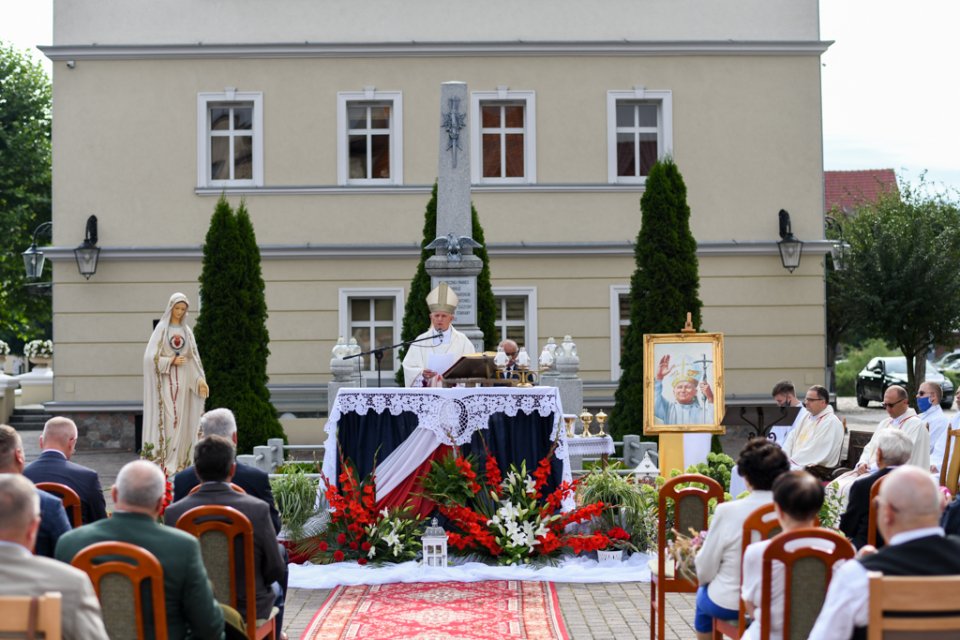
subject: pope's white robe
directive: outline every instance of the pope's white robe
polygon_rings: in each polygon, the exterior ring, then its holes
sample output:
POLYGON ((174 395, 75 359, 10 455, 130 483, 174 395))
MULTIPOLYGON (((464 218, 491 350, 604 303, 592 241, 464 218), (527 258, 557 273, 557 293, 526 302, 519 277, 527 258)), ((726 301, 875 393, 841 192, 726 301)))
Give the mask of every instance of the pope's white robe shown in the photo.
POLYGON ((827 405, 818 415, 807 414, 799 425, 789 433, 783 445, 783 450, 794 465, 801 467, 816 465, 832 467, 839 463, 844 434, 842 422, 836 416, 831 406, 827 405))
POLYGON ((866 464, 874 469, 877 465, 876 455, 878 435, 883 429, 898 428, 913 441, 913 453, 907 463, 929 471, 930 463, 930 436, 925 424, 913 409, 907 409, 906 413, 897 418, 887 418, 881 422, 863 451, 858 464, 866 464))
MULTIPOLYGON (((443 344, 437 345, 431 340, 411 344, 402 362, 404 373, 405 387, 422 386, 422 374, 432 354, 451 354, 457 357, 475 353, 476 350, 470 339, 451 326, 443 335, 443 344)), ((432 328, 418 336, 418 340, 432 335, 437 332, 432 328)), ((436 372, 440 375, 444 372, 436 372)))

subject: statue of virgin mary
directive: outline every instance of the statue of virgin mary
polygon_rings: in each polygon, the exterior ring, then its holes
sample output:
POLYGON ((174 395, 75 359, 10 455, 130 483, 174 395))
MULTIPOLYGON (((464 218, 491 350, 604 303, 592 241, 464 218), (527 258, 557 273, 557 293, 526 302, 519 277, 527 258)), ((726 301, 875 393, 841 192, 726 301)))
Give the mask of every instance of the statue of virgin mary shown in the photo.
POLYGON ((210 394, 192 330, 185 323, 189 300, 181 293, 174 293, 169 299, 165 312, 150 337, 144 356, 144 388, 143 443, 152 445, 151 458, 164 467, 169 475, 192 465, 192 449, 198 438, 199 421, 204 409, 204 399, 210 394))

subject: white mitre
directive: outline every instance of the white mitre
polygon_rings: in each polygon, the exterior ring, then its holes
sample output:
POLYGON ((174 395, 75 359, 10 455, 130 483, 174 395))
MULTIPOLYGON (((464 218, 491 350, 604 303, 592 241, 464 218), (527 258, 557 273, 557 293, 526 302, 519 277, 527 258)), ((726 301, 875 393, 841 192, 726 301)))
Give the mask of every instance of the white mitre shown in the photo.
POLYGON ((435 312, 439 311, 451 314, 455 313, 458 302, 458 297, 453 289, 450 288, 445 282, 441 282, 438 286, 431 291, 425 299, 431 312, 435 312))

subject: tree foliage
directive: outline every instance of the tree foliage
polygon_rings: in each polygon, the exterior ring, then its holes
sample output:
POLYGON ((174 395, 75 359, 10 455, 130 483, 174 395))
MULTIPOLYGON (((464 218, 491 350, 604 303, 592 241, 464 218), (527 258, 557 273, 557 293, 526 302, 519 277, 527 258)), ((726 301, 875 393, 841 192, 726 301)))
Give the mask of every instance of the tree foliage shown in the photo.
MULTIPOLYGON (((30 246, 34 229, 51 218, 51 89, 49 79, 40 64, 24 53, 0 43, 0 283, 0 339, 17 344, 33 339, 49 336, 51 332, 51 300, 49 290, 27 286, 21 254, 30 246)), ((50 281, 50 270, 46 269, 42 281, 50 281)), ((38 244, 45 244, 49 237, 38 237, 38 244)))
POLYGON ((274 408, 270 403, 267 382, 266 365, 269 354, 269 335, 266 327, 267 311, 264 296, 264 284, 254 229, 244 203, 234 212, 225 198, 221 196, 214 211, 205 241, 200 287, 201 310, 196 323, 195 332, 210 390, 206 405, 208 409, 226 407, 235 413, 238 429, 238 452, 249 453, 254 446, 266 444, 268 438, 285 437, 274 408))
POLYGON ((702 303, 699 298, 699 282, 696 243, 689 226, 690 210, 686 198, 686 188, 679 170, 671 158, 656 162, 650 170, 641 202, 641 226, 635 245, 636 270, 631 278, 630 299, 630 323, 626 331, 620 365, 622 370, 611 418, 611 428, 616 440, 627 434, 641 434, 643 418, 643 335, 650 333, 676 333, 684 326, 687 312, 691 312, 694 329, 700 330, 702 303))
MULTIPOLYGON (((424 248, 436 238, 437 206, 437 182, 433 187, 431 198, 426 206, 422 236, 420 258, 406 300, 401 333, 401 341, 412 340, 429 328, 429 308, 426 302, 426 297, 431 289, 431 279, 426 270, 426 262, 434 253, 424 248)), ((496 305, 492 289, 488 255, 485 246, 484 234, 476 208, 471 205, 472 228, 471 237, 483 246, 473 251, 482 261, 482 268, 477 278, 477 298, 476 302, 478 326, 483 333, 485 349, 495 349, 498 342, 495 327, 496 305)), ((396 382, 403 387, 404 381, 402 368, 399 364, 407 350, 401 348, 399 352, 396 382)))
POLYGON ((834 272, 831 276, 828 305, 851 316, 850 330, 881 339, 897 347, 907 359, 909 392, 911 399, 925 371, 926 352, 937 344, 955 344, 960 316, 960 280, 957 276, 957 266, 960 262, 960 208, 943 194, 928 195, 923 183, 915 187, 903 182, 899 193, 893 192, 881 196, 875 204, 864 206, 844 223, 844 235, 850 246, 844 271, 834 272))

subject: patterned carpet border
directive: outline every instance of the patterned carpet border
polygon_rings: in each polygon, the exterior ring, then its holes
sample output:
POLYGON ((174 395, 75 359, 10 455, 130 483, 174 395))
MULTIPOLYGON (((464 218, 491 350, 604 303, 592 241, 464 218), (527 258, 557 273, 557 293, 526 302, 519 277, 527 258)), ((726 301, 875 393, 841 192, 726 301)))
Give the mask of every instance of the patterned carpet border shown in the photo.
POLYGON ((453 582, 401 583, 336 587, 316 613, 302 636, 304 640, 570 640, 559 607, 558 597, 553 582, 503 580, 466 583, 453 582))

